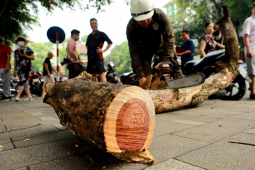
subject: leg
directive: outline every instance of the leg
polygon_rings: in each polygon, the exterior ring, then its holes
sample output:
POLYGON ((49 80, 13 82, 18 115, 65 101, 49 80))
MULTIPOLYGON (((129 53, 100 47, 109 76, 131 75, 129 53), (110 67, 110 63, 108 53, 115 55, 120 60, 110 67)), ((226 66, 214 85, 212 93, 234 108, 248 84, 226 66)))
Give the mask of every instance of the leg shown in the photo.
POLYGON ((98 74, 92 74, 92 81, 94 82, 98 82, 97 75, 98 74))
POLYGON ((21 95, 24 89, 24 86, 23 85, 19 85, 19 91, 16 97, 19 98, 21 95))
POLYGON ((28 85, 28 79, 24 85, 24 90, 26 93, 29 99, 33 99, 32 98, 28 85))
POLYGON ((104 72, 100 73, 99 72, 99 76, 102 82, 107 82, 106 77, 104 73, 104 72))
POLYGON ((252 83, 251 81, 250 86, 251 94, 253 94, 254 96, 255 92, 255 75, 249 75, 251 79, 252 83))
POLYGON ((11 97, 10 84, 10 69, 7 73, 5 70, 5 68, 1 68, 3 69, 0 69, 1 76, 2 78, 3 94, 5 97, 11 97))

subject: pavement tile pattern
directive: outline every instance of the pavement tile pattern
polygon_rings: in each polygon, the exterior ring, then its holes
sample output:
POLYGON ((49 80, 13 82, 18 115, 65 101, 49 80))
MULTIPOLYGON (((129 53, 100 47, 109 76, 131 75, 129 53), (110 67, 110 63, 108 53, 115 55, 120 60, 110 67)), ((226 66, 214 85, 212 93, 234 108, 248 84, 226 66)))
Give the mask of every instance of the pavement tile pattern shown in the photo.
POLYGON ((205 169, 212 170, 224 170, 228 169, 243 170, 248 170, 255 169, 255 101, 249 100, 247 94, 241 101, 224 101, 217 99, 212 99, 208 100, 196 107, 186 107, 164 113, 156 114, 155 129, 152 144, 150 150, 156 162, 151 165, 136 163, 129 163, 119 160, 110 154, 103 151, 87 143, 80 138, 74 135, 59 123, 59 120, 53 108, 47 104, 43 103, 41 98, 35 97, 33 101, 26 101, 20 100, 20 102, 10 101, 0 101, 0 170, 46 170, 50 169, 59 170, 97 170, 101 169, 142 170, 201 170, 205 169))

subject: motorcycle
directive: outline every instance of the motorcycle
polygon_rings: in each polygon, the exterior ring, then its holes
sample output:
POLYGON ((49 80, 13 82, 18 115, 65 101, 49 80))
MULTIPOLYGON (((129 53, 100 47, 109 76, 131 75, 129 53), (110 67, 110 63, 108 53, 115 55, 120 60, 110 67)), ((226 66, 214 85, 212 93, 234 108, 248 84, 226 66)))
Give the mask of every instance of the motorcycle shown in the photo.
POLYGON ((30 76, 28 80, 29 80, 30 89, 31 93, 33 93, 39 96, 43 95, 42 94, 43 79, 41 78, 41 74, 38 72, 33 72, 30 76))
MULTIPOLYGON (((107 82, 113 83, 116 84, 118 83, 118 79, 117 74, 114 63, 112 62, 108 62, 107 67, 107 71, 106 76, 107 82)), ((99 76, 97 74, 98 82, 101 82, 101 80, 99 76)))
MULTIPOLYGON (((215 51, 207 54, 205 57, 200 59, 187 62, 184 67, 183 70, 184 75, 189 75, 195 73, 203 73, 206 77, 207 78, 212 75, 217 73, 216 70, 210 65, 214 65, 217 62, 223 60, 225 56, 225 50, 218 50, 220 51, 215 51)), ((241 64, 240 63, 238 69, 240 73, 227 88, 218 92, 214 95, 224 100, 240 100, 245 94, 247 89, 246 86, 246 81, 250 82, 251 81, 248 75, 247 76, 247 71, 243 68, 241 64)))

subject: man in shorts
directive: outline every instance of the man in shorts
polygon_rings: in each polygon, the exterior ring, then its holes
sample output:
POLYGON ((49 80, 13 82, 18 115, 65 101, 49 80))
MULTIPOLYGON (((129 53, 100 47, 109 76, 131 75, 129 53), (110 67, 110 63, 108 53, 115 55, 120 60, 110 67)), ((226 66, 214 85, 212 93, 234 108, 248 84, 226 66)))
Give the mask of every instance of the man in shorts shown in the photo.
POLYGON ((53 57, 53 53, 52 52, 48 52, 48 55, 44 62, 43 67, 43 76, 44 80, 43 89, 43 97, 45 93, 46 84, 49 83, 55 83, 54 79, 52 75, 52 70, 54 70, 57 74, 58 76, 58 73, 55 68, 51 65, 50 59, 54 58, 53 57))
POLYGON ((250 84, 250 88, 251 92, 250 95, 250 99, 255 99, 255 55, 254 57, 255 51, 255 2, 251 10, 252 14, 251 17, 247 18, 244 23, 243 26, 244 37, 245 51, 245 55, 247 59, 246 61, 247 65, 247 70, 252 82, 250 84))

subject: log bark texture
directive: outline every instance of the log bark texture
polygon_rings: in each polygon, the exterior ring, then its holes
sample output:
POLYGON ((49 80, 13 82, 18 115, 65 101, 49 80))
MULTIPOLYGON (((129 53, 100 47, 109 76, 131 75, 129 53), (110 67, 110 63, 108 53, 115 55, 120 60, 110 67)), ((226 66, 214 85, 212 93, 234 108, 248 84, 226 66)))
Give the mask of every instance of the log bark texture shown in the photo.
POLYGON ((85 80, 84 73, 76 78, 57 84, 47 86, 47 93, 44 98, 44 102, 50 104, 55 110, 60 120, 60 123, 66 127, 75 134, 84 138, 103 150, 112 154, 118 158, 131 162, 135 162, 150 163, 154 162, 153 158, 148 150, 150 147, 154 131, 155 111, 152 100, 148 93, 139 87, 106 83, 97 83, 85 80))
POLYGON ((236 31, 234 27, 230 18, 228 6, 223 6, 224 13, 224 17, 220 21, 216 23, 215 27, 221 31, 225 41, 226 53, 224 60, 219 62, 212 66, 216 69, 217 74, 214 75, 206 79, 205 83, 202 85, 176 90, 171 90, 165 89, 167 84, 157 79, 159 81, 154 81, 152 85, 151 84, 153 90, 148 91, 154 103, 155 111, 156 113, 168 111, 176 109, 185 106, 194 106, 199 104, 205 101, 211 95, 215 93, 220 90, 224 89, 230 85, 230 84, 235 78, 239 74, 238 70, 239 52, 239 45, 237 36, 236 31))

